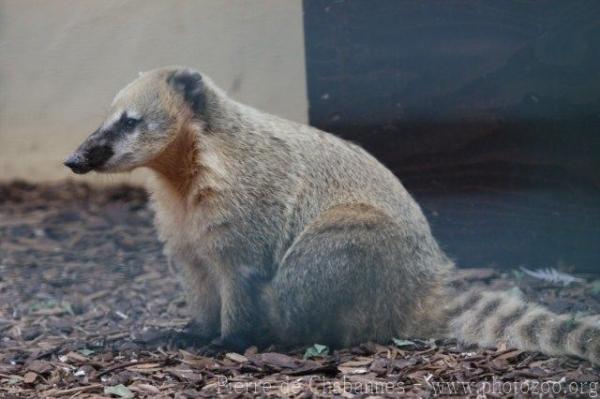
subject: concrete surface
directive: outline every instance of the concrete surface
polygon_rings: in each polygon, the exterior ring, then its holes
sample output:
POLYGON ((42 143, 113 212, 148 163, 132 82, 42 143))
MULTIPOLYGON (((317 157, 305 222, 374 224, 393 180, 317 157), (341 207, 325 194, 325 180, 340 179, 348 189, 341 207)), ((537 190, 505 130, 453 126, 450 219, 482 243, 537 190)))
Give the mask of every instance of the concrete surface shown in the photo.
MULTIPOLYGON (((54 180, 73 176, 61 164, 62 159, 103 120, 104 113, 117 91, 142 71, 165 65, 180 64, 197 68, 209 75, 235 98, 264 110, 298 121, 307 122, 306 87, 301 0, 222 1, 218 0, 178 1, 57 0, 45 2, 29 0, 0 0, 0 180, 23 178, 34 181, 54 180)), ((85 180, 98 182, 119 180, 123 177, 85 176, 85 180)))

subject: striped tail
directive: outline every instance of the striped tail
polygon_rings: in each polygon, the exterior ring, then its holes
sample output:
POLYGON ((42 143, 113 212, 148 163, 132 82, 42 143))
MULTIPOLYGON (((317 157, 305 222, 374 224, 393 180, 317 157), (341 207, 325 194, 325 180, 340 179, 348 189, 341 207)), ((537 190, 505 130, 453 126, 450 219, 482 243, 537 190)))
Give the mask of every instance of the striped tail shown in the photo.
POLYGON ((523 299, 509 293, 469 291, 458 296, 449 306, 449 336, 454 337, 467 344, 477 344, 481 346, 493 346, 500 340, 505 340, 509 346, 524 350, 539 351, 549 355, 573 355, 589 360, 595 364, 600 364, 600 325, 590 320, 577 320, 567 315, 557 315, 538 305, 526 303, 523 299))

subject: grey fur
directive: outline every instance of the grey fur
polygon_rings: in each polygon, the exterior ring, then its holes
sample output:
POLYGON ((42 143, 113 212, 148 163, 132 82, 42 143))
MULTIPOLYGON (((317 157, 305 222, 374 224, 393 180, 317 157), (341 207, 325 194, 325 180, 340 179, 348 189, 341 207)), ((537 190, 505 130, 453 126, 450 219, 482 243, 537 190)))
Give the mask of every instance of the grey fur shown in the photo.
MULTIPOLYGON (((220 343, 240 348, 253 343, 308 344, 318 342, 336 346, 346 346, 370 340, 388 342, 393 337, 438 336, 448 333, 469 342, 492 344, 495 339, 533 329, 526 321, 542 312, 538 307, 524 309, 522 301, 504 296, 474 295, 457 297, 446 289, 446 279, 454 266, 435 241, 420 207, 391 172, 360 147, 319 130, 258 111, 231 99, 205 76, 187 68, 171 67, 147 72, 120 92, 113 103, 112 115, 130 107, 142 115, 145 124, 156 128, 124 143, 117 141, 118 153, 134 154, 125 161, 111 160, 100 169, 105 173, 146 166, 153 170, 156 177, 150 188, 160 240, 164 242, 166 255, 175 263, 187 291, 195 331, 207 341, 217 337, 220 343), (485 325, 477 325, 478 319, 486 319, 485 325)), ((548 346, 525 338, 512 340, 532 349, 548 346)), ((564 332, 557 341, 574 348, 564 332)), ((553 352, 586 354, 568 349, 553 352)), ((586 331, 586 339, 597 335, 586 331)))

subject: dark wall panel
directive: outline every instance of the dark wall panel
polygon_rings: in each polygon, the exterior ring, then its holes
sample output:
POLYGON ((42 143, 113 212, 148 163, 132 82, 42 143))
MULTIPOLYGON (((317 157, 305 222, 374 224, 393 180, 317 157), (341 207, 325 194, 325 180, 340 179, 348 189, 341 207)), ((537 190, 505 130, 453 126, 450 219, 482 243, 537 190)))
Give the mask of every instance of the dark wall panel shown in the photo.
POLYGON ((313 125, 359 143, 389 166, 421 203, 442 246, 463 266, 486 265, 544 267, 565 263, 584 271, 600 271, 600 2, 592 1, 318 1, 304 0, 305 37, 310 116, 313 125))

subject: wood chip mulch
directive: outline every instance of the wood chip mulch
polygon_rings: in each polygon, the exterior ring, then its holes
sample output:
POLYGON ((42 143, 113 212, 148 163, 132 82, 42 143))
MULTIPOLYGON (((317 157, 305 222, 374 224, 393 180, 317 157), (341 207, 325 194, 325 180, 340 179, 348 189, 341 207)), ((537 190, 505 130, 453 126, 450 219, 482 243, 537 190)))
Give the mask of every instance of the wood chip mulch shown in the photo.
MULTIPOLYGON (((454 340, 435 340, 403 337, 386 345, 367 343, 356 347, 330 352, 320 347, 308 348, 314 356, 305 358, 307 347, 285 352, 270 348, 259 353, 254 347, 243 353, 228 353, 212 358, 201 356, 192 350, 174 350, 155 338, 162 333, 182 328, 187 321, 184 298, 164 259, 152 225, 152 216, 143 190, 125 185, 99 189, 73 182, 33 185, 23 182, 0 184, 0 398, 124 398, 275 397, 477 397, 597 397, 600 371, 587 362, 572 358, 555 358, 508 348, 500 343, 496 349, 461 348, 454 340)), ((456 284, 463 287, 479 285, 494 289, 521 291, 529 299, 543 303, 558 313, 570 313, 578 317, 600 313, 600 276, 582 276, 586 281, 563 286, 537 280, 517 271, 488 269, 465 269, 458 274, 456 284)))

